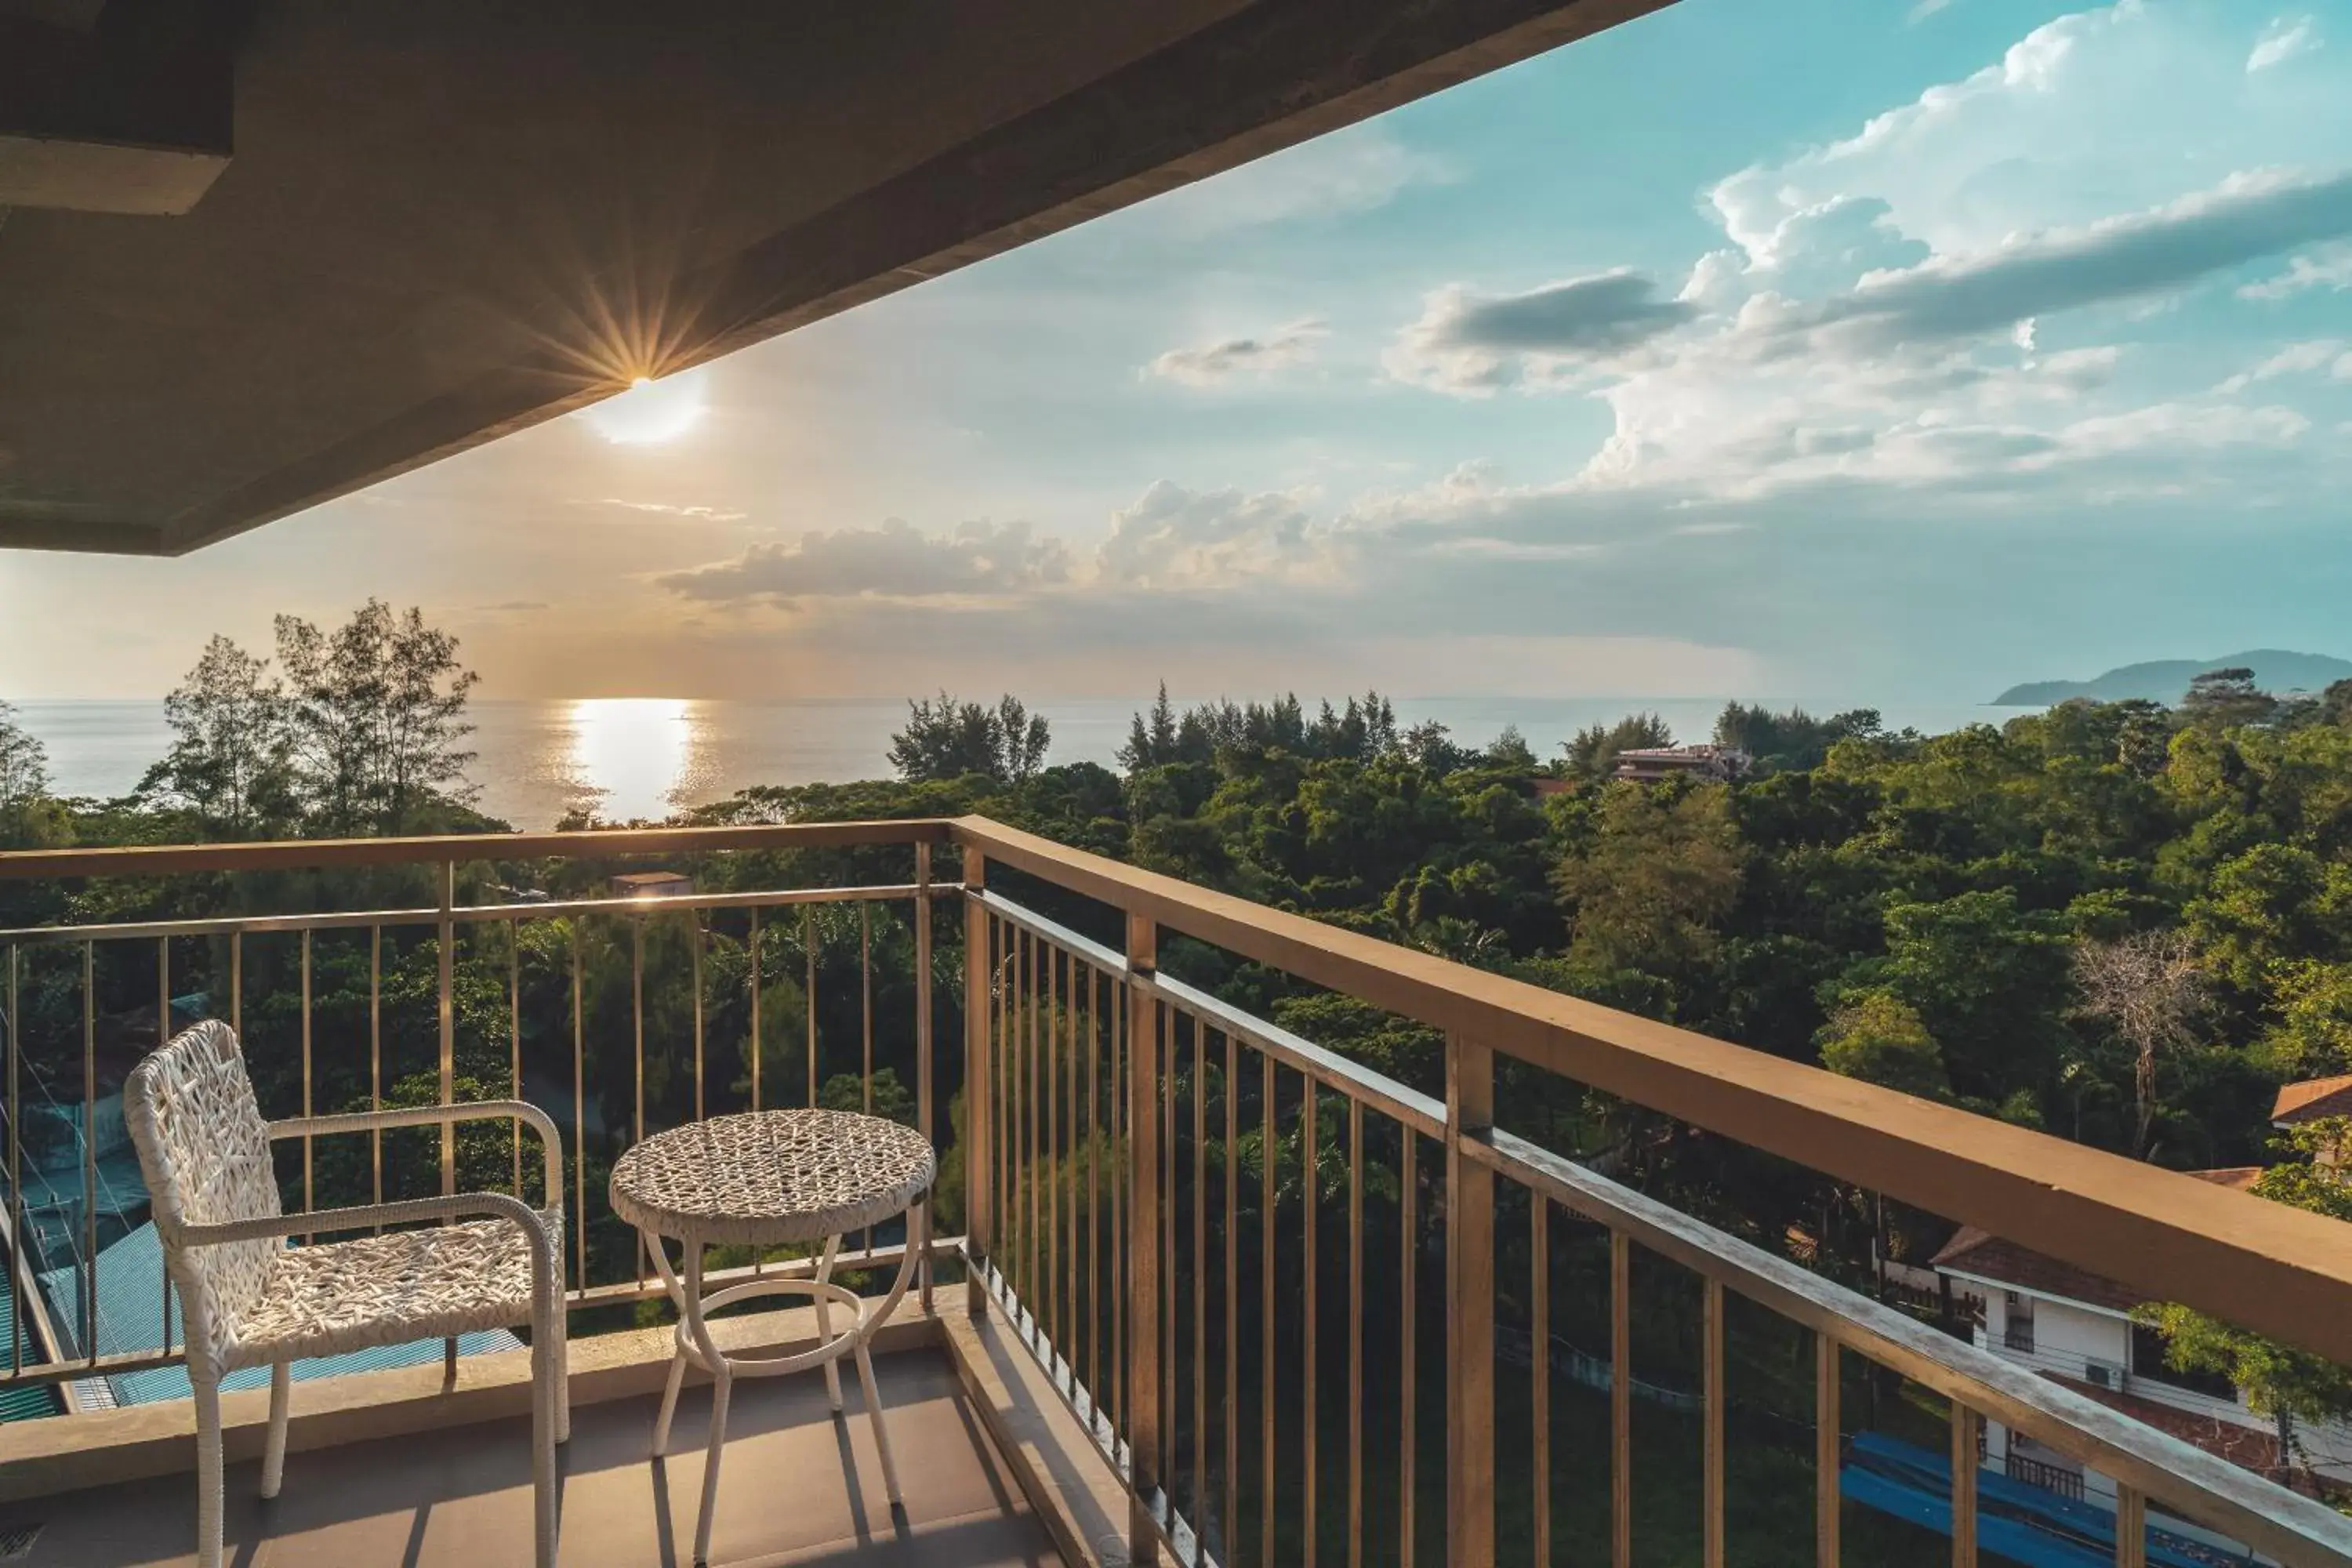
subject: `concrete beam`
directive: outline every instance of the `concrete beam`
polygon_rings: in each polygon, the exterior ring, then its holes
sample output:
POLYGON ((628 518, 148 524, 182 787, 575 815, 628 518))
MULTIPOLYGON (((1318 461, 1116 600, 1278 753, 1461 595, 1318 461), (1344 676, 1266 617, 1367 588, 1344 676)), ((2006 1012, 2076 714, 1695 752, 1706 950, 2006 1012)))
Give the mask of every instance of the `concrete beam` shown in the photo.
POLYGON ((145 216, 177 216, 192 209, 227 166, 232 150, 233 49, 239 6, 193 0, 121 0, 32 5, 20 0, 0 12, 0 205, 145 216))
MULTIPOLYGON (((675 281, 666 314, 688 321, 662 374, 702 363, 1659 9, 1667 0, 1261 0, 1222 21, 754 245, 720 265, 675 281)), ((621 388, 583 384, 580 355, 548 355, 536 363, 502 367, 173 519, 161 551, 179 555, 600 400, 621 388)))

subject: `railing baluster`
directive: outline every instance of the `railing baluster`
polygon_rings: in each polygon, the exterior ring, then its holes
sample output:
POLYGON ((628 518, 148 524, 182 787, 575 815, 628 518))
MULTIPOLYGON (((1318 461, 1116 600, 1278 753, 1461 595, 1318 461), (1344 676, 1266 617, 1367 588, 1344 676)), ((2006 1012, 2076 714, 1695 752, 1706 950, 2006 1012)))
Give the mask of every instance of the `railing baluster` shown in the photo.
POLYGON ((1816 1335, 1816 1558, 1818 1568, 1838 1568, 1841 1553, 1840 1343, 1826 1332, 1816 1335))
POLYGON ((1494 1258, 1494 1176, 1469 1153, 1465 1142, 1493 1126, 1493 1060, 1489 1047, 1454 1034, 1447 1039, 1447 1145, 1446 1150, 1448 1303, 1448 1568, 1492 1568, 1495 1552, 1494 1258))
POLYGON ((243 931, 238 930, 231 934, 230 1026, 242 1041, 241 1015, 243 931))
POLYGON ((1529 1311, 1534 1560, 1539 1568, 1548 1568, 1551 1559, 1550 1409, 1549 1322, 1549 1205, 1542 1193, 1529 1193, 1531 1291, 1529 1311))
MULTIPOLYGON (((24 1232, 22 1166, 22 1128, 20 1068, 22 1039, 18 944, 12 943, 8 949, 6 976, 6 1106, 8 1145, 8 1191, 10 1208, 7 1283, 12 1298, 22 1287, 28 1271, 20 1268, 24 1232)), ((12 1372, 21 1372, 23 1365, 24 1306, 17 1306, 10 1314, 12 1372)))
POLYGON ((1040 1252, 1039 1217, 1042 1205, 1037 1169, 1038 1133, 1036 1015, 1040 1005, 1042 941, 1024 933, 1026 958, 1022 1002, 1016 1021, 1022 1042, 1022 1063, 1014 1081, 1024 1137, 1017 1177, 1024 1197, 1022 1299, 1032 1325, 1041 1319, 1037 1297, 1040 1252))
MULTIPOLYGON (((457 931, 452 915, 455 902, 455 861, 438 862, 437 991, 439 1035, 439 1104, 454 1104, 455 1059, 454 948, 457 931)), ((456 1194, 457 1130, 455 1123, 444 1121, 440 1130, 440 1193, 446 1196, 456 1194)))
POLYGON ((1239 1547, 1238 1488, 1239 1449, 1239 1408, 1238 1371, 1239 1352, 1237 1213, 1238 1041, 1230 1029, 1226 1032, 1223 1088, 1224 1116, 1223 1193, 1224 1202, 1223 1314, 1223 1363, 1224 1374, 1223 1417, 1223 1544, 1228 1559, 1237 1557, 1239 1547))
MULTIPOLYGON (((162 1045, 172 1037, 172 1020, 170 971, 170 938, 158 938, 157 963, 158 1018, 158 1045, 162 1045)), ((167 1355, 173 1352, 174 1346, 173 1285, 166 1262, 159 1265, 162 1294, 162 1349, 167 1355)), ((10 1284, 12 1290, 16 1281, 12 1268, 10 1284)))
POLYGON ((1110 1343, 1114 1369, 1108 1380, 1113 1408, 1113 1434, 1132 1416, 1121 1370, 1129 1363, 1125 1322, 1127 1289, 1122 1284, 1130 1263, 1128 1240, 1129 1208, 1133 1189, 1131 1132, 1128 1047, 1134 986, 1122 979, 1112 982, 1112 1006, 1110 1022, 1112 1081, 1109 1105, 1114 1149, 1118 1152, 1111 1164, 1111 1305, 1112 1329, 1110 1343))
POLYGON ((1171 1004, 1158 1008, 1157 1056, 1160 1130, 1157 1179, 1160 1221, 1159 1281, 1163 1293, 1155 1309, 1162 1337, 1159 1365, 1162 1384, 1158 1395, 1160 1480, 1172 1528, 1175 1503, 1175 1478, 1178 1466, 1176 1380, 1178 1373, 1177 1335, 1176 1228, 1177 1060, 1175 1044, 1176 1007, 1171 1004))
MULTIPOLYGON (((861 1112, 872 1116, 875 1104, 873 1043, 874 1000, 872 960, 872 903, 861 901, 859 907, 860 919, 861 1065, 861 1112)), ((875 1229, 870 1224, 865 1230, 865 1249, 870 1254, 875 1248, 875 1229)))
POLYGON ((978 897, 984 888, 987 862, 976 850, 967 849, 963 855, 965 984, 961 1017, 964 1023, 966 1122, 965 1138, 967 1267, 965 1296, 967 1314, 976 1319, 985 1315, 987 1269, 993 1262, 995 1242, 990 1150, 998 1134, 990 1058, 988 992, 992 974, 994 922, 978 897))
POLYGON ((1612 1337, 1612 1456, 1611 1469, 1612 1562, 1615 1568, 1633 1568, 1631 1390, 1633 1382, 1631 1282, 1632 1264, 1631 1237, 1623 1230, 1611 1229, 1612 1337))
POLYGON ((97 1261, 97 1203, 94 1123, 96 1089, 94 942, 85 941, 83 944, 83 999, 84 1003, 83 1077, 84 1094, 80 1127, 84 1186, 84 1254, 81 1260, 85 1335, 82 1347, 93 1365, 98 1359, 97 1261))
MULTIPOLYGON (((521 1061, 520 966, 520 962, 522 922, 519 919, 508 923, 509 956, 509 999, 510 1096, 519 1102, 524 1099, 521 1061)), ((510 1117, 511 1173, 512 1193, 519 1198, 525 1198, 522 1173, 522 1119, 510 1117)))
POLYGON ((2146 1568, 2146 1496, 2135 1487, 2118 1484, 2116 1499, 2116 1540, 2115 1561, 2117 1568, 2146 1568))
MULTIPOLYGON (((382 1019, 381 1016, 383 927, 380 923, 371 926, 371 961, 369 1003, 370 1051, 370 1110, 383 1110, 382 1076, 382 1019)), ((372 1184, 372 1202, 380 1204, 383 1201, 383 1134, 380 1128, 370 1131, 372 1184)), ((381 1226, 374 1228, 380 1235, 381 1226)))
POLYGON ((1262 1490, 1260 1558, 1261 1568, 1269 1568, 1276 1562, 1276 1500, 1277 1420, 1276 1397, 1277 1159, 1278 1144, 1276 1061, 1270 1052, 1262 1054, 1261 1151, 1262 1154, 1261 1444, 1262 1490))
POLYGON ((763 1109, 761 1077, 762 1057, 762 942, 760 907, 751 909, 749 931, 751 1005, 750 1070, 751 1108, 754 1112, 763 1109))
POLYGON ((572 1163, 574 1211, 572 1224, 577 1270, 577 1289, 585 1290, 589 1285, 584 1172, 586 1163, 584 1136, 585 1077, 584 1068, 584 1016, 581 918, 575 914, 570 921, 571 986, 574 1081, 572 1163))
POLYGON ((992 1143, 997 1165, 992 1201, 997 1230, 996 1244, 1003 1256, 997 1270, 1009 1286, 1017 1272, 1020 1254, 1018 1193, 1013 1175, 1018 1164, 1019 1130, 1013 1096, 1014 1076, 1018 1064, 1016 992, 1018 986, 1021 933, 1006 922, 997 921, 993 962, 995 965, 997 1005, 996 1029, 990 1055, 994 1079, 992 1092, 995 1101, 992 1143))
MULTIPOLYGON (((632 1144, 644 1142, 646 1135, 646 1068, 644 1008, 644 952, 645 916, 634 915, 629 919, 632 939, 631 969, 631 995, 633 1038, 634 1097, 632 1122, 632 1144)), ((640 1259, 640 1279, 644 1278, 640 1259)))
MULTIPOLYGON (((934 1104, 934 1054, 933 896, 930 889, 930 846, 926 842, 915 846, 917 894, 915 903, 915 935, 917 1069, 917 1117, 924 1138, 937 1142, 940 1136, 934 1104)), ((918 1263, 919 1302, 926 1315, 933 1310, 934 1261, 928 1247, 918 1263)))
POLYGON ((1349 1101, 1349 1464, 1348 1501, 1349 1568, 1363 1568, 1362 1509, 1363 1339, 1363 1151, 1364 1123, 1362 1101, 1350 1098, 1349 1101))
POLYGON ((805 975, 804 985, 806 1050, 807 1105, 814 1109, 819 1101, 820 1054, 817 990, 818 970, 818 943, 814 904, 803 904, 803 928, 805 975))
POLYGON ((702 915, 690 911, 690 980, 692 987, 692 1060, 694 1089, 695 1121, 706 1120, 706 1072, 705 1062, 706 1029, 704 969, 704 951, 706 937, 702 915))
POLYGON ((1207 1028, 1198 1017, 1193 1019, 1192 1084, 1192 1195, 1193 1256, 1192 1262, 1192 1483, 1191 1500, 1197 1531, 1208 1522, 1207 1469, 1206 1238, 1207 1190, 1206 1182, 1206 1107, 1208 1069, 1207 1028))
POLYGON ((1302 1401, 1303 1437, 1303 1562, 1306 1568, 1314 1568, 1319 1535, 1318 1509, 1319 1405, 1318 1396, 1318 1320, 1319 1174, 1319 1120, 1317 1080, 1310 1075, 1304 1078, 1300 1121, 1302 1151, 1304 1379, 1302 1401))
POLYGON ((1950 1404, 1951 1534, 1953 1568, 1976 1568, 1978 1558, 1978 1452, 1979 1420, 1975 1412, 1956 1398, 1950 1404))
MULTIPOLYGON (((300 934, 299 946, 300 1058, 299 1062, 301 1114, 306 1120, 315 1114, 313 1097, 313 932, 306 928, 300 934)), ((305 1214, 316 1211, 313 1173, 314 1138, 306 1131, 302 1139, 303 1203, 305 1214)), ((306 1244, 315 1238, 311 1234, 305 1234, 306 1244)))
POLYGON ((1061 952, 1040 942, 1045 966, 1045 989, 1037 1001, 1045 1014, 1038 1021, 1045 1035, 1045 1170, 1041 1173, 1045 1192, 1045 1272, 1037 1278, 1037 1318, 1046 1332, 1046 1369, 1054 1366, 1066 1326, 1061 1318, 1061 952))
MULTIPOLYGON (((1160 1127, 1161 1070, 1156 999, 1143 984, 1129 985, 1129 1130, 1134 1144, 1130 1192, 1132 1252, 1129 1263, 1130 1340, 1127 1399, 1131 1458, 1132 1502, 1128 1545, 1132 1563, 1158 1563, 1160 1552, 1148 1499, 1164 1480, 1161 1387, 1161 1212, 1165 1196, 1161 1174, 1160 1127)), ((1149 918, 1129 912, 1126 923, 1126 956, 1130 973, 1147 978, 1157 970, 1157 925, 1149 918)))
POLYGON ((1721 1280, 1710 1278, 1705 1282, 1703 1316, 1704 1435, 1702 1516, 1703 1527, 1703 1568, 1725 1568, 1727 1547, 1725 1510, 1726 1420, 1727 1403, 1726 1295, 1721 1280))
POLYGON ((1105 1391, 1101 1375, 1103 1327, 1100 1295, 1101 1255, 1100 1195, 1100 1058, 1102 1047, 1101 1016, 1102 975, 1090 963, 1087 967, 1087 1381, 1093 1414, 1099 1415, 1105 1391))
POLYGON ((1066 1032, 1063 1091, 1066 1098, 1063 1139, 1059 1146, 1064 1158, 1056 1182, 1057 1192, 1066 1189, 1067 1197, 1062 1213, 1065 1234, 1064 1267, 1062 1272, 1064 1339, 1063 1352, 1073 1393, 1079 1380, 1078 1279, 1077 1106, 1081 965, 1076 953, 1066 955, 1066 984, 1063 1013, 1066 1032))
POLYGON ((1418 1157, 1419 1134, 1412 1125, 1402 1125, 1400 1166, 1401 1319, 1400 1469, 1399 1568, 1412 1568, 1415 1554, 1417 1463, 1417 1259, 1419 1226, 1418 1157))

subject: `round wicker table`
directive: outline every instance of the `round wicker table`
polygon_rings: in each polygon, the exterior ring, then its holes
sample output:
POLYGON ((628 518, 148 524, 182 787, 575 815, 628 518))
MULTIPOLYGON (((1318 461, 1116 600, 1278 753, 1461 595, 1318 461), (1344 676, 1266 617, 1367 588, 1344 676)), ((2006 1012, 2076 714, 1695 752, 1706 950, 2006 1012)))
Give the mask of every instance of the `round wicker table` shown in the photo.
POLYGON ((838 1360, 854 1355, 894 1509, 902 1501, 867 1346, 901 1300, 928 1238, 927 1198, 936 1173, 935 1152, 921 1133, 894 1122, 849 1112, 803 1108, 715 1117, 657 1134, 626 1151, 612 1170, 610 1197, 614 1213, 638 1229, 679 1312, 673 1359, 653 1441, 656 1458, 666 1450, 686 1365, 689 1361, 713 1376, 714 1395, 693 1562, 707 1563, 731 1383, 737 1376, 771 1376, 823 1366, 834 1411, 843 1409, 838 1360), (819 1343, 807 1351, 764 1357, 730 1357, 719 1352, 707 1321, 708 1311, 767 1295, 802 1295, 814 1301, 819 1343), (830 1279, 841 1237, 907 1213, 908 1242, 895 1282, 886 1297, 866 1299, 830 1279), (760 1276, 704 1294, 703 1253, 708 1245, 770 1246, 822 1241, 824 1248, 814 1277, 760 1276), (682 1243, 683 1270, 672 1268, 666 1237, 682 1243), (834 1308, 845 1309, 847 1321, 835 1333, 834 1308))

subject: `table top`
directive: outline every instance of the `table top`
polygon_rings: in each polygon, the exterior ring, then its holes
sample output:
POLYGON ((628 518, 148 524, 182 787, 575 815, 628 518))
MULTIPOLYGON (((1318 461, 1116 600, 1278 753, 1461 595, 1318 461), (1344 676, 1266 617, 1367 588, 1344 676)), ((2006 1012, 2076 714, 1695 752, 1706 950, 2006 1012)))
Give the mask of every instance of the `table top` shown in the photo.
POLYGON ((815 1241, 878 1223, 906 1210, 932 1185, 937 1160, 929 1142, 913 1129, 869 1115, 802 1108, 713 1117, 656 1134, 625 1152, 611 1171, 610 1197, 614 1214, 639 1229, 691 1242, 761 1245, 815 1241))

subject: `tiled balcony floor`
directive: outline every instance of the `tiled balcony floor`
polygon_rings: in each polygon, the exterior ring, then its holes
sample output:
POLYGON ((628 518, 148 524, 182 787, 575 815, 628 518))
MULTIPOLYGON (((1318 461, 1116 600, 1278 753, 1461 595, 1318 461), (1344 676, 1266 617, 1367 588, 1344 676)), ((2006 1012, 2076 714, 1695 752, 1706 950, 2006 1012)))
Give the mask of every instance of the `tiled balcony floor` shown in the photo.
MULTIPOLYGON (((856 1378, 845 1379, 845 1415, 835 1420, 815 1373, 737 1384, 710 1553, 713 1565, 849 1564, 1041 1568, 1060 1562, 960 1393, 954 1370, 943 1352, 926 1348, 876 1358, 906 1500, 906 1518, 893 1518, 856 1378)), ((281 1497, 266 1505, 257 1498, 257 1464, 227 1468, 226 1562, 235 1568, 481 1568, 530 1563, 528 1424, 516 1419, 289 1455, 281 1497)), ((667 1568, 690 1563, 710 1399, 707 1386, 686 1391, 665 1463, 647 1458, 656 1400, 643 1397, 575 1407, 572 1441, 563 1451, 562 1563, 567 1568, 667 1568)), ((0 1536, 34 1522, 42 1528, 26 1563, 39 1568, 109 1568, 194 1563, 194 1478, 178 1475, 57 1496, 0 1509, 0 1536)))

